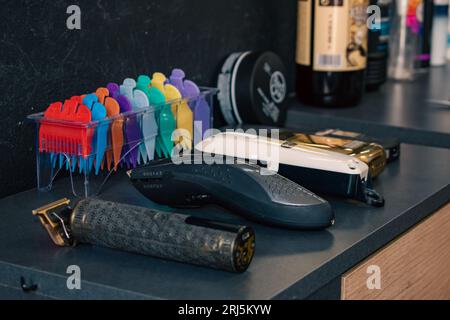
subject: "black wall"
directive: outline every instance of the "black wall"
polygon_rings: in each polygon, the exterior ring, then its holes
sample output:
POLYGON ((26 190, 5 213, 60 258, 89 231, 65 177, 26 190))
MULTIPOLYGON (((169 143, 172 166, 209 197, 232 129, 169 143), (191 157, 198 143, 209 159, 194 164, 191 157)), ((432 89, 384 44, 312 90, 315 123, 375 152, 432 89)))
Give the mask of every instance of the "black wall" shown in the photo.
POLYGON ((140 74, 149 74, 155 71, 169 72, 173 67, 181 67, 191 79, 202 85, 214 86, 220 65, 230 52, 245 50, 272 50, 281 55, 290 70, 291 84, 294 76, 294 59, 296 24, 296 0, 178 0, 144 0, 126 1, 122 0, 46 1, 0 1, 0 197, 34 187, 35 181, 34 127, 24 122, 26 115, 43 110, 52 102, 93 90, 111 81, 120 81, 127 77, 135 77, 140 74), (71 3, 81 7, 81 30, 68 30, 66 26, 66 9, 71 3))

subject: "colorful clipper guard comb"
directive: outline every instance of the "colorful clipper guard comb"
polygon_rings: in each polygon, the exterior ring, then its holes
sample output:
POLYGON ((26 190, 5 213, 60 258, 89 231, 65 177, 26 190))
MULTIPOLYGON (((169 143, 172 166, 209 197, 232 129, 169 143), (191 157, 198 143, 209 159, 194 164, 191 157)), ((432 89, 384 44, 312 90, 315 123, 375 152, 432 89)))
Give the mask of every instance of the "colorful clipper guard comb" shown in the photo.
POLYGON ((144 93, 147 97, 149 105, 145 109, 145 111, 142 117, 143 121, 143 127, 144 141, 148 156, 148 158, 150 161, 154 159, 156 146, 156 140, 158 133, 158 125, 156 119, 156 110, 160 105, 164 104, 164 97, 158 90, 149 88, 151 82, 149 77, 145 75, 140 75, 137 80, 136 89, 135 91, 140 91, 144 93))
MULTIPOLYGON (((90 172, 91 165, 93 164, 93 156, 92 154, 86 159, 80 155, 79 160, 79 171, 80 173, 84 172, 86 173, 90 172)), ((74 101, 78 101, 81 99, 82 103, 88 107, 91 112, 92 117, 91 121, 97 121, 97 120, 92 113, 92 107, 95 102, 92 97, 86 98, 87 94, 82 96, 75 96, 70 99, 74 101)), ((90 153, 95 153, 97 149, 96 147, 97 139, 97 133, 95 129, 91 130, 93 136, 92 139, 92 152, 90 153)))
POLYGON ((111 170, 111 163, 114 162, 114 170, 117 170, 117 165, 119 164, 123 145, 124 144, 123 129, 123 119, 117 117, 120 113, 120 106, 118 102, 113 98, 109 96, 109 89, 101 87, 96 90, 96 94, 100 102, 105 106, 108 118, 113 118, 110 129, 111 134, 108 138, 108 145, 112 147, 106 151, 106 165, 108 170, 111 170))
MULTIPOLYGON (((125 155, 125 162, 130 166, 135 166, 137 162, 137 157, 138 153, 137 144, 139 141, 141 136, 139 127, 135 117, 131 117, 126 120, 124 124, 126 143, 123 149, 125 155)), ((131 103, 128 98, 120 93, 120 88, 118 84, 114 83, 110 83, 106 86, 110 92, 110 96, 116 99, 120 107, 121 113, 126 113, 132 111, 132 107, 131 103)))
POLYGON ((63 106, 61 102, 52 103, 44 113, 44 118, 41 120, 39 132, 39 152, 48 152, 54 155, 54 159, 58 153, 73 155, 80 155, 86 158, 92 152, 92 132, 82 125, 90 122, 92 118, 90 110, 84 105, 80 104, 74 100, 66 100, 63 106), (73 122, 73 125, 61 124, 56 120, 61 120, 73 122))
POLYGON ((166 100, 164 95, 161 91, 154 87, 148 89, 150 103, 155 109, 155 117, 159 122, 159 127, 155 133, 156 137, 156 151, 158 156, 160 157, 164 155, 164 157, 169 157, 172 149, 173 149, 173 143, 171 139, 172 132, 175 130, 176 124, 169 106, 165 104, 166 100))
MULTIPOLYGON (((107 88, 100 87, 95 91, 95 95, 97 96, 99 104, 100 102, 106 109, 106 106, 104 104, 105 99, 109 94, 109 90, 108 92, 107 88)), ((108 150, 106 150, 105 153, 106 156, 103 159, 101 163, 101 168, 103 171, 104 165, 104 163, 107 157, 108 150)), ((109 136, 107 136, 107 146, 110 146, 111 144, 111 140, 109 136)), ((107 117, 108 115, 108 110, 107 112, 107 117)))
MULTIPOLYGON (((69 119, 73 117, 77 110, 78 105, 82 103, 78 100, 77 99, 77 104, 73 103, 65 103, 61 110, 61 118, 65 119, 69 119)), ((51 159, 52 166, 54 169, 56 165, 56 161, 59 157, 59 168, 60 170, 62 168, 65 161, 67 157, 69 157, 73 163, 74 161, 74 166, 76 166, 76 156, 72 155, 69 156, 66 151, 65 153, 60 153, 58 158, 58 154, 53 153, 50 155, 51 159)), ((69 161, 66 161, 66 168, 69 169, 70 165, 69 161)))
MULTIPOLYGON (((164 106, 157 109, 160 109, 156 111, 156 116, 158 120, 159 124, 159 134, 156 140, 156 150, 158 157, 162 156, 167 157, 167 152, 163 140, 163 135, 167 132, 163 129, 166 128, 163 126, 164 122, 161 122, 161 115, 164 110, 164 106)), ((163 96, 165 102, 164 91, 164 83, 166 79, 165 75, 161 73, 154 73, 152 77, 153 77, 150 84, 152 88, 154 88, 160 92, 163 96)), ((163 119, 168 119, 165 115, 163 119)))
MULTIPOLYGON (((61 102, 56 102, 49 105, 49 106, 44 113, 44 117, 47 119, 57 120, 57 119, 61 118, 61 113, 63 106, 61 102)), ((43 138, 47 136, 48 126, 42 126, 40 127, 39 136, 40 134, 39 139, 40 147, 39 145, 40 152, 42 152, 41 150, 46 143, 47 141, 43 138)), ((50 161, 53 169, 54 168, 55 168, 57 156, 55 153, 50 153, 50 161)))
MULTIPOLYGON (((164 104, 160 109, 158 113, 159 127, 159 135, 157 139, 156 151, 159 157, 163 156, 168 157, 170 156, 173 148, 172 134, 176 128, 176 113, 173 113, 169 104, 164 104)), ((158 90, 164 97, 166 103, 168 100, 165 88, 166 79, 165 75, 159 72, 155 72, 152 77, 151 84, 152 88, 158 90)))
POLYGON ((95 95, 97 96, 98 100, 98 102, 104 105, 105 105, 105 101, 106 99, 109 95, 109 91, 108 89, 103 87, 100 87, 96 90, 95 95))
POLYGON ((182 96, 179 90, 174 86, 170 84, 166 84, 165 89, 166 99, 172 101, 179 100, 176 102, 171 104, 171 108, 172 112, 176 112, 177 116, 176 117, 177 137, 174 137, 175 143, 180 143, 183 147, 183 149, 192 149, 193 127, 193 114, 191 110, 188 105, 186 100, 182 99, 182 96))
POLYGON ((199 88, 195 83, 189 80, 184 80, 185 74, 183 70, 179 69, 173 69, 172 73, 170 77, 170 83, 177 87, 177 88, 182 94, 184 98, 188 98, 191 100, 189 104, 190 108, 194 113, 194 143, 197 143, 203 140, 205 132, 210 129, 211 121, 211 112, 210 107, 206 101, 199 88))
POLYGON ((170 78, 170 83, 176 87, 180 92, 183 97, 187 97, 187 93, 184 87, 184 82, 185 74, 183 70, 181 69, 173 69, 170 78))
POLYGON ((139 76, 138 76, 136 84, 136 89, 138 89, 142 91, 147 94, 151 84, 151 81, 149 77, 145 75, 141 75, 139 76))
POLYGON ((164 86, 167 80, 164 74, 159 72, 155 72, 152 76, 151 83, 150 82, 151 87, 154 87, 161 91, 163 94, 164 92, 164 86))
POLYGON ((148 160, 153 160, 155 152, 155 140, 157 132, 157 125, 154 114, 154 109, 150 105, 148 93, 148 87, 142 86, 142 76, 140 77, 141 87, 144 90, 137 89, 137 85, 134 79, 125 79, 124 83, 121 87, 129 94, 134 110, 141 110, 139 121, 140 127, 142 131, 143 141, 139 146, 141 155, 144 163, 147 163, 148 160))
MULTIPOLYGON (((121 84, 120 87, 120 93, 126 97, 130 102, 132 106, 132 110, 134 111, 138 111, 139 109, 137 106, 136 102, 134 100, 134 92, 133 92, 136 87, 136 83, 134 79, 128 78, 124 79, 122 86, 121 84)), ((137 164, 141 164, 140 163, 141 156, 145 164, 147 161, 147 153, 145 147, 146 146, 140 142, 142 141, 139 141, 138 151, 136 155, 137 164)), ((139 130, 142 131, 142 124, 136 116, 136 122, 139 126, 139 130)), ((133 152, 134 155, 134 149, 132 152, 133 152)))
MULTIPOLYGON (((78 154, 72 154, 70 157, 70 164, 68 160, 66 163, 66 169, 71 171, 74 172, 76 168, 77 162, 78 157, 82 158, 83 157, 78 154)), ((76 102, 76 104, 74 103, 65 110, 70 113, 69 109, 73 109, 73 105, 79 105, 83 104, 81 96, 73 96, 69 99, 76 102)), ((60 153, 59 160, 59 167, 61 168, 64 161, 67 155, 61 154, 60 153)), ((92 130, 90 129, 89 128, 90 134, 93 134, 92 130)))
MULTIPOLYGON (((177 120, 179 116, 181 121, 177 121, 177 129, 183 129, 187 131, 181 132, 182 137, 177 141, 185 148, 192 149, 192 140, 194 139, 193 130, 193 117, 192 111, 194 110, 189 107, 186 100, 185 100, 176 107, 177 116, 177 120)), ((186 89, 184 85, 184 81, 185 74, 183 70, 179 69, 174 69, 170 77, 170 83, 175 86, 182 95, 182 97, 186 99, 190 98, 186 89)))
MULTIPOLYGON (((53 118, 54 119, 63 119, 65 114, 67 115, 69 113, 67 109, 65 113, 64 112, 64 108, 61 102, 58 102, 51 104, 48 108, 44 113, 45 117, 49 119, 53 118)), ((50 162, 52 166, 53 169, 54 167, 55 169, 57 160, 59 159, 59 168, 61 169, 63 165, 66 155, 62 153, 56 154, 58 153, 50 153, 50 162)), ((76 110, 72 112, 75 114, 76 110)), ((67 164, 66 162, 66 166, 67 168, 67 164)), ((65 108, 68 109, 70 108, 65 108)))
MULTIPOLYGON (((117 167, 120 161, 122 149, 124 144, 123 127, 123 119, 120 117, 114 119, 111 125, 111 146, 112 150, 108 150, 107 155, 107 166, 108 170, 111 170, 111 162, 114 161, 114 170, 117 170, 117 167)), ((108 97, 105 101, 105 106, 107 110, 108 117, 117 117, 120 113, 120 105, 114 98, 108 97)))
MULTIPOLYGON (((139 156, 142 151, 141 146, 142 133, 141 132, 140 124, 136 115, 135 114, 129 115, 126 121, 126 129, 128 149, 128 163, 131 167, 135 168, 139 162, 139 156)), ((119 85, 120 94, 128 100, 132 110, 136 110, 136 107, 133 107, 133 90, 136 84, 132 84, 128 81, 130 80, 134 83, 133 79, 128 78, 124 80, 125 85, 119 85)))
POLYGON ((187 96, 190 100, 189 104, 194 114, 194 144, 198 143, 204 139, 205 132, 210 129, 211 121, 211 111, 210 107, 207 102, 199 87, 193 82, 189 80, 185 80, 184 85, 186 92, 187 96))
POLYGON ((96 94, 87 94, 83 100, 83 104, 91 108, 92 116, 92 121, 98 121, 97 125, 95 129, 93 144, 94 145, 94 154, 92 155, 88 158, 87 169, 85 167, 85 172, 89 172, 91 168, 94 163, 94 155, 95 153, 95 173, 98 175, 103 158, 106 151, 107 143, 107 134, 109 125, 109 121, 106 121, 107 114, 105 106, 98 102, 98 98, 96 94))
MULTIPOLYGON (((63 106, 61 102, 56 102, 52 104, 51 104, 44 113, 44 117, 48 119, 58 120, 59 119, 63 119, 66 114, 67 116, 68 112, 63 113, 63 106)), ((59 158, 59 168, 61 168, 64 160, 64 154, 60 153, 59 155, 56 153, 51 152, 53 153, 50 153, 50 159, 52 167, 53 168, 55 168, 57 159, 59 158)), ((57 143, 57 144, 61 143, 57 140, 55 140, 51 142, 53 143, 57 143)), ((74 112, 75 113, 76 109, 74 112)))
MULTIPOLYGON (((74 172, 77 164, 77 160, 79 155, 75 154, 71 154, 70 156, 65 154, 60 154, 59 157, 59 168, 61 169, 63 164, 66 157, 70 157, 68 158, 71 160, 66 162, 66 170, 72 170, 70 171, 74 172)), ((73 110, 74 106, 78 106, 78 105, 82 104, 82 100, 78 97, 74 96, 69 99, 76 101, 76 105, 75 103, 70 103, 70 104, 64 113, 70 113, 69 108, 73 110)), ((55 167, 56 157, 57 159, 56 155, 52 154, 51 157, 53 165, 53 167, 55 167)), ((72 112, 76 114, 76 110, 72 112)))

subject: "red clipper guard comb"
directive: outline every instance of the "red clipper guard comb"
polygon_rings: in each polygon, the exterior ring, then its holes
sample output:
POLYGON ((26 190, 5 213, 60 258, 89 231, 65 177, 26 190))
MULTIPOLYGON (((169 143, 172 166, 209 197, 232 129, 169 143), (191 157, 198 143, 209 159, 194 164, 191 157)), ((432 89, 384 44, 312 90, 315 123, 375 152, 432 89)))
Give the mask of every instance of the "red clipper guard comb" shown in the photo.
POLYGON ((65 101, 64 105, 60 102, 56 102, 51 104, 44 113, 44 118, 40 120, 39 141, 39 152, 64 153, 74 155, 81 155, 86 158, 92 151, 92 147, 91 143, 93 131, 87 125, 91 120, 91 112, 87 107, 81 104, 75 99, 65 101))

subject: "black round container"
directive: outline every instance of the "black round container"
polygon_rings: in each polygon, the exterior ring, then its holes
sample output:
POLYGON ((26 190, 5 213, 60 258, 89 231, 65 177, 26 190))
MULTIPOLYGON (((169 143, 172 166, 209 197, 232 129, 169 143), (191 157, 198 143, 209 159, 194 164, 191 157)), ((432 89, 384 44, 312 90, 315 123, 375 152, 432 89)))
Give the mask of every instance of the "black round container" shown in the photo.
POLYGON ((224 63, 221 73, 218 79, 218 87, 220 90, 218 97, 220 107, 223 115, 228 125, 236 125, 245 123, 273 125, 280 125, 284 123, 286 116, 286 99, 287 87, 285 74, 286 70, 280 58, 275 54, 271 52, 254 52, 249 51, 231 54, 224 63))

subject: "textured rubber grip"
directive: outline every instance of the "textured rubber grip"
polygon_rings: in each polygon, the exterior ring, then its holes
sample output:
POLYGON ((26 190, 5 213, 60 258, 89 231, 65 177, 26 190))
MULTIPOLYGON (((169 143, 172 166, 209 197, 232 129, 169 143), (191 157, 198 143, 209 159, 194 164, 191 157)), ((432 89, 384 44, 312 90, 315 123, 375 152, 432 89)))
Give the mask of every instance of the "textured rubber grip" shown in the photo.
POLYGON ((163 212, 152 209, 88 198, 79 201, 73 211, 71 218, 71 227, 73 235, 77 242, 93 244, 166 259, 189 263, 234 272, 242 272, 246 270, 252 259, 254 251, 254 232, 248 227, 224 224, 180 214, 163 212))

